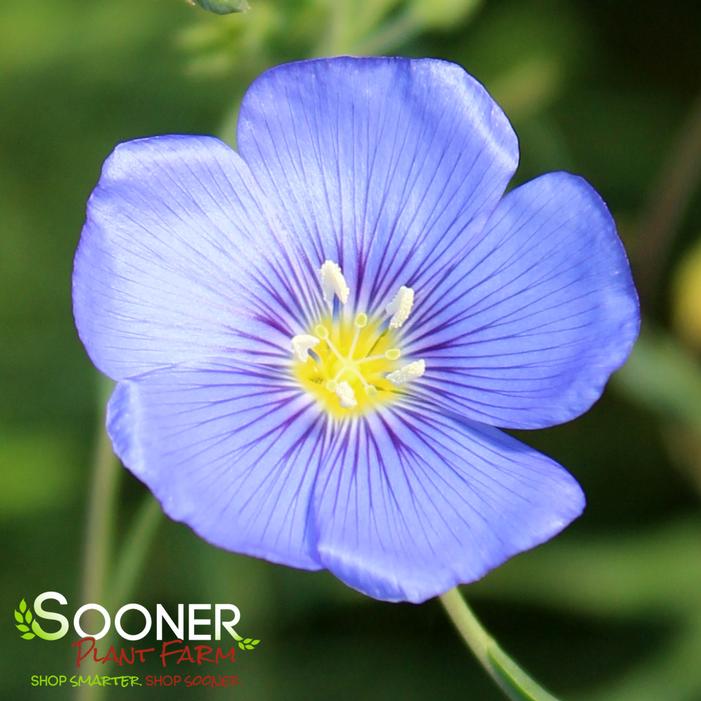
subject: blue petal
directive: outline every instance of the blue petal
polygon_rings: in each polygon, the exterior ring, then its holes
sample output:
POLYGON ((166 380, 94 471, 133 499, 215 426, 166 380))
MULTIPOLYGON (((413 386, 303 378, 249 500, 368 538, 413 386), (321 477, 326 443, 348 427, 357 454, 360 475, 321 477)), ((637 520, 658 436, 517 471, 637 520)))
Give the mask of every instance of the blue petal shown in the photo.
POLYGON ((127 467, 150 488, 171 518, 187 523, 203 538, 220 547, 301 568, 319 569, 314 547, 314 534, 307 517, 311 491, 323 447, 325 418, 310 398, 303 395, 273 368, 263 366, 234 365, 228 359, 200 364, 184 364, 154 371, 119 383, 108 406, 108 429, 116 452, 127 467))
POLYGON ((74 280, 74 312, 79 334, 97 367, 116 380, 167 365, 235 350, 242 357, 286 360, 289 356, 289 337, 303 327, 318 296, 316 280, 298 272, 296 258, 285 251, 286 238, 266 208, 245 164, 229 147, 212 137, 170 136, 128 142, 119 146, 105 164, 101 179, 89 202, 87 219, 75 259, 74 280), (311 279, 313 292, 306 283, 311 279))
POLYGON ((476 580, 512 556, 550 539, 581 513, 585 499, 576 481, 556 463, 494 428, 441 415, 421 407, 406 407, 345 424, 330 446, 313 495, 320 562, 350 586, 379 600, 421 602, 458 584, 476 580))
POLYGON ((508 194, 464 257, 458 258, 428 285, 416 290, 417 304, 406 330, 406 354, 426 359, 426 374, 416 385, 420 396, 469 418, 502 427, 537 428, 565 422, 583 413, 599 398, 611 373, 624 363, 638 335, 640 320, 638 302, 627 259, 610 214, 598 194, 582 179, 562 172, 539 177, 508 194))
POLYGON ((288 64, 271 69, 255 81, 243 100, 238 127, 238 149, 271 202, 276 202, 285 227, 305 242, 311 261, 317 265, 327 259, 339 262, 349 283, 355 305, 371 313, 387 304, 399 286, 428 278, 456 256, 472 234, 479 231, 500 198, 516 166, 518 155, 516 138, 505 116, 480 84, 454 64, 432 59, 354 58, 345 57, 288 64))

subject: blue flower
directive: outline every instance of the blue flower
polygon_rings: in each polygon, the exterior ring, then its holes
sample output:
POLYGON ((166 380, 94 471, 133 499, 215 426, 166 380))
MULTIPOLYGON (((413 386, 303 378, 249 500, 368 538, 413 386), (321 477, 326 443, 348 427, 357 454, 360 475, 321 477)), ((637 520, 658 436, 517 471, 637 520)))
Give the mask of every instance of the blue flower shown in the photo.
POLYGON ((336 58, 281 65, 256 79, 243 100, 238 126, 238 153, 213 137, 163 136, 121 143, 107 161, 90 202, 73 272, 74 311, 79 334, 97 368, 118 382, 108 406, 108 430, 119 458, 151 489, 169 515, 217 546, 307 570, 327 568, 350 586, 381 600, 418 602, 478 578, 507 559, 554 536, 581 513, 585 499, 576 481, 559 465, 498 429, 536 429, 567 421, 586 411, 599 397, 610 374, 625 361, 639 330, 639 307, 626 256, 605 203, 583 179, 566 173, 550 173, 503 194, 518 161, 517 140, 508 120, 481 85, 456 65, 436 60, 336 58))

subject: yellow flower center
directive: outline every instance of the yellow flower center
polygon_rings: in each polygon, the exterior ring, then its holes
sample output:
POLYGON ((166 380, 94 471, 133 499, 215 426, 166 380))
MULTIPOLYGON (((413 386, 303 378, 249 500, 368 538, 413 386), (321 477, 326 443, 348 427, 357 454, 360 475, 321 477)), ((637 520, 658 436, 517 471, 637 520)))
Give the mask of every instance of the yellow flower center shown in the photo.
POLYGON ((337 418, 364 414, 380 405, 390 403, 401 390, 387 378, 388 374, 398 369, 401 352, 394 344, 395 332, 384 327, 381 319, 369 322, 365 314, 358 314, 353 321, 327 317, 314 327, 312 331, 318 342, 304 360, 296 359, 293 366, 293 373, 303 387, 318 400, 331 415, 337 418))
POLYGON ((415 295, 411 288, 401 287, 393 299, 385 307, 384 314, 370 320, 365 313, 359 313, 352 319, 341 311, 338 315, 333 315, 333 304, 335 296, 343 307, 348 300, 349 289, 338 264, 326 260, 319 272, 324 299, 331 306, 331 312, 312 327, 309 333, 296 335, 291 340, 293 355, 292 373, 304 389, 317 399, 326 411, 335 418, 361 415, 395 400, 403 391, 400 387, 424 375, 425 365, 423 360, 400 364, 401 351, 397 344, 398 330, 409 317, 415 295))

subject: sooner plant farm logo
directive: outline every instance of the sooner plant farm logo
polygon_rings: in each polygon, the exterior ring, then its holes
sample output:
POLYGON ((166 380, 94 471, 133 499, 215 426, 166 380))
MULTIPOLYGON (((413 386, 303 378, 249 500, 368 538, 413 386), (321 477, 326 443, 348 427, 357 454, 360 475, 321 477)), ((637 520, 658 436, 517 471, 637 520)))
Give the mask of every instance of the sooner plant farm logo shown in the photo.
MULTIPOLYGON (((257 648, 261 639, 241 636, 235 629, 241 618, 240 609, 232 603, 202 603, 178 604, 170 609, 159 603, 150 609, 138 603, 127 603, 112 613, 100 604, 90 603, 79 606, 70 617, 66 615, 69 600, 59 592, 47 591, 38 595, 30 606, 23 597, 14 611, 14 621, 20 637, 25 640, 39 639, 56 642, 72 633, 76 670, 87 662, 135 670, 137 666, 151 661, 161 668, 228 664, 236 662, 236 650, 249 651, 257 648), (117 636, 128 643, 120 645, 110 644, 117 636)), ((85 685, 156 686, 227 686, 238 684, 237 676, 223 675, 179 674, 130 676, 31 675, 31 686, 85 685)))
MULTIPOLYGON (((240 619, 240 611, 235 605, 218 603, 213 605, 207 604, 188 604, 187 628, 190 640, 213 640, 220 641, 223 629, 238 643, 238 647, 243 650, 253 650, 262 641, 249 637, 243 638, 233 629, 240 619), (198 611, 205 611, 214 609, 214 619, 215 635, 196 632, 198 627, 210 625, 211 619, 196 615, 198 611), (232 617, 227 620, 224 612, 232 613, 232 617)), ((69 632, 69 619, 62 614, 48 611, 43 607, 45 602, 52 599, 64 606, 68 603, 66 597, 57 592, 44 592, 36 597, 33 604, 34 614, 23 597, 14 611, 15 625, 23 639, 31 640, 36 637, 50 641, 61 639, 69 632), (38 622, 38 618, 59 623, 58 629, 53 632, 46 632, 38 622)), ((114 618, 114 623, 117 633, 123 638, 131 641, 140 640, 148 635, 152 631, 153 618, 150 612, 142 604, 128 603, 119 608, 114 618), (143 617, 145 623, 138 633, 125 632, 122 622, 123 616, 131 611, 138 611, 143 617)), ((82 606, 76 611, 73 620, 73 628, 80 637, 99 640, 109 633, 113 619, 107 610, 99 604, 91 603, 82 606), (103 626, 98 632, 88 633, 83 630, 81 621, 84 615, 93 610, 103 618, 103 626)), ((185 639, 184 604, 178 604, 175 620, 168 613, 163 604, 156 604, 156 636, 159 641, 163 640, 164 623, 180 640, 185 639)))

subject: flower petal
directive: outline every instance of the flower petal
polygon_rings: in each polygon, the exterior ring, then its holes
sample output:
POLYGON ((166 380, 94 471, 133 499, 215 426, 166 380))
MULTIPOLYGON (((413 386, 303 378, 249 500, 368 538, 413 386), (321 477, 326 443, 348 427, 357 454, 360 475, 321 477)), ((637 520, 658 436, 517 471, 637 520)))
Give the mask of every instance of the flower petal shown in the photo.
POLYGON ((319 264, 328 259, 341 264, 355 306, 371 313, 384 307, 400 287, 431 276, 459 253, 472 233, 478 232, 502 195, 518 161, 517 140, 505 116, 481 85, 455 64, 430 59, 368 58, 343 57, 287 64, 267 71, 253 83, 242 103, 238 127, 238 149, 271 201, 276 201, 286 227, 305 241, 311 259, 319 264))
POLYGON ((585 497, 575 480, 556 463, 494 428, 441 415, 424 408, 405 407, 345 424, 329 451, 314 490, 314 509, 320 562, 350 586, 379 600, 421 602, 458 584, 475 580, 513 555, 550 539, 582 512, 585 497))
POLYGON ((108 428, 115 450, 125 465, 150 488, 170 517, 186 523, 207 541, 223 548, 306 569, 318 569, 312 531, 306 514, 324 440, 324 418, 312 400, 280 377, 278 371, 264 366, 232 365, 228 359, 208 362, 206 366, 186 364, 160 369, 118 384, 108 407, 108 428))
POLYGON ((96 366, 116 380, 142 373, 154 368, 232 350, 250 356, 281 359, 289 356, 289 338, 305 322, 311 297, 305 279, 285 253, 285 236, 269 216, 245 164, 229 147, 212 137, 166 136, 129 142, 118 146, 104 166, 101 179, 90 200, 87 219, 76 256, 73 282, 74 312, 79 333, 96 366))
POLYGON ((639 332, 639 306, 626 255, 605 203, 584 179, 565 173, 553 173, 539 177, 509 193, 494 212, 483 233, 463 258, 457 260, 429 285, 416 291, 417 302, 406 332, 406 354, 425 359, 427 370, 416 386, 426 399, 474 420, 508 428, 539 428, 567 421, 586 411, 599 397, 611 373, 624 363, 639 332))

